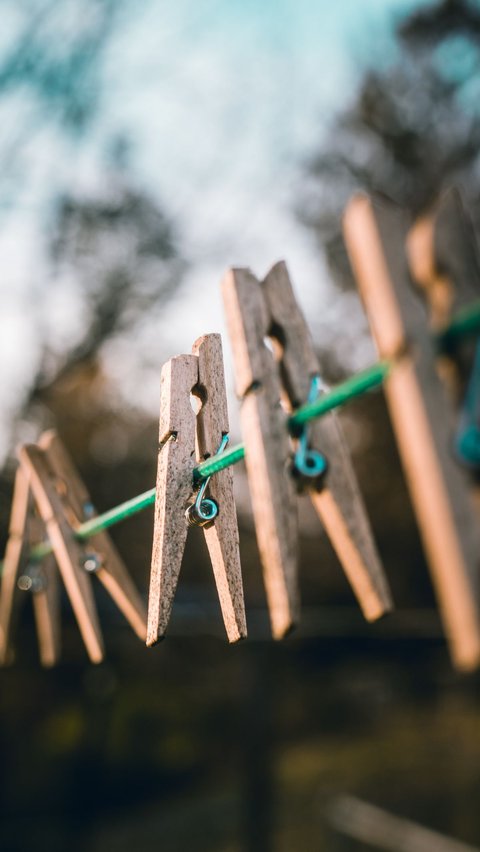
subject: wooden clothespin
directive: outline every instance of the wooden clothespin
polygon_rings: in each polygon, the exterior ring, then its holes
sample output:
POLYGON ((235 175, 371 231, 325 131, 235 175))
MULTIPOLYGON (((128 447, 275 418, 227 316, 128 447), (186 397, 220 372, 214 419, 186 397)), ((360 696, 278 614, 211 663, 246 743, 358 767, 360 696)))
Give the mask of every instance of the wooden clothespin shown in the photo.
POLYGON ((345 214, 344 231, 347 248, 380 357, 397 360, 385 384, 385 392, 410 492, 455 664, 464 670, 473 669, 480 660, 480 630, 478 614, 476 576, 480 551, 480 541, 466 477, 454 459, 450 447, 452 427, 447 395, 436 368, 436 354, 429 328, 425 307, 412 286, 407 259, 405 242, 410 223, 405 212, 390 202, 357 196, 350 202, 345 214))
POLYGON ((190 355, 181 355, 171 359, 162 367, 161 382, 160 425, 154 532, 148 613, 147 645, 152 646, 165 635, 175 595, 189 524, 202 526, 210 556, 228 640, 233 643, 247 635, 239 547, 239 536, 233 490, 233 471, 228 468, 216 474, 208 484, 209 497, 205 496, 205 483, 200 489, 193 504, 193 470, 196 464, 224 448, 228 439, 229 427, 221 339, 218 334, 210 334, 197 339, 190 355), (192 409, 191 394, 197 397, 200 407, 196 415, 192 409))
MULTIPOLYGON (((242 425, 246 449, 246 460, 257 532, 263 564, 274 635, 281 636, 282 631, 275 631, 276 618, 275 603, 279 576, 296 606, 297 598, 289 561, 296 546, 296 528, 284 527, 282 509, 290 521, 295 518, 296 489, 292 478, 291 445, 288 438, 286 413, 279 406, 280 396, 289 412, 307 401, 320 376, 320 369, 308 327, 296 301, 286 266, 282 261, 273 267, 262 283, 246 270, 230 270, 224 282, 224 298, 235 363, 238 393, 242 398, 242 425), (272 549, 273 534, 266 536, 264 518, 268 481, 276 502, 272 508, 271 526, 277 521, 278 545, 272 549), (277 354, 277 365, 263 341, 268 338, 277 354), (249 462, 252 446, 258 460, 249 462), (259 467, 262 452, 269 463, 259 467)), ((337 418, 332 413, 310 424, 307 450, 303 445, 305 435, 301 438, 295 458, 293 472, 302 473, 314 506, 321 519, 366 617, 372 621, 392 608, 388 585, 382 570, 354 473, 337 418), (319 481, 325 471, 325 457, 331 463, 326 477, 319 481), (303 453, 301 468, 299 457, 303 453)))
POLYGON ((38 513, 44 522, 47 534, 90 658, 94 662, 100 662, 104 656, 103 642, 89 574, 96 573, 139 637, 144 639, 146 634, 146 612, 140 596, 131 581, 125 567, 107 534, 103 531, 92 537, 89 542, 80 542, 75 535, 75 529, 85 520, 96 515, 91 500, 68 455, 54 432, 48 432, 43 435, 38 445, 27 445, 20 448, 19 455, 20 463, 31 488, 38 513))
POLYGON ((35 545, 41 542, 45 535, 44 524, 35 512, 28 480, 23 469, 19 466, 15 479, 9 533, 3 568, 0 603, 0 664, 4 665, 10 661, 12 625, 17 588, 31 592, 39 647, 40 662, 47 667, 55 665, 58 661, 60 653, 60 632, 59 591, 58 573, 53 558, 47 555, 40 563, 28 563, 28 552, 35 545))
MULTIPOLYGON (((314 507, 322 522, 366 618, 371 622, 392 609, 392 602, 389 587, 377 551, 364 505, 337 415, 332 412, 310 423, 308 434, 309 453, 323 454, 329 464, 327 474, 319 490, 315 486, 315 480, 311 478, 304 480, 314 507)), ((278 262, 270 271, 261 285, 268 307, 271 323, 271 332, 279 341, 279 365, 289 409, 293 410, 308 400, 313 380, 321 378, 321 370, 307 323, 297 303, 285 262, 278 262)))
MULTIPOLYGON (((87 570, 96 575, 139 638, 145 641, 147 613, 145 605, 128 572, 126 567, 109 535, 103 531, 91 537, 84 546, 87 570)), ((87 490, 57 434, 53 430, 42 434, 39 444, 44 451, 52 471, 65 492, 67 514, 70 518, 73 529, 83 521, 91 519, 97 514, 87 490)))
POLYGON ((265 344, 271 333, 271 320, 266 301, 257 279, 248 269, 230 269, 224 279, 222 288, 227 325, 233 353, 237 395, 241 400, 241 425, 245 446, 245 459, 257 539, 261 561, 273 636, 278 639, 286 635, 299 619, 299 596, 297 572, 298 537, 295 483, 291 475, 291 447, 287 429, 287 415, 281 404, 281 385, 273 353, 265 344))

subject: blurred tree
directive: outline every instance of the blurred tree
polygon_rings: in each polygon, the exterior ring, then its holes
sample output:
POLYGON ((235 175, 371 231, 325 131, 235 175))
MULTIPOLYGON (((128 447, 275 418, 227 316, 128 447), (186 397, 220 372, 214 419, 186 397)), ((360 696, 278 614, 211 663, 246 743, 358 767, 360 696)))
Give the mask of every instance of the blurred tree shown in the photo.
POLYGON ((351 287, 352 283, 339 225, 344 206, 353 192, 360 190, 380 192, 394 199, 416 214, 430 205, 441 190, 452 183, 461 184, 471 206, 478 205, 480 132, 479 88, 480 84, 480 9, 477 3, 466 0, 444 0, 414 13, 397 27, 398 59, 384 69, 369 69, 359 87, 353 103, 335 119, 324 149, 309 165, 311 181, 304 217, 317 231, 336 279, 341 287, 351 287))
POLYGON ((85 0, 81 3, 76 0, 41 0, 33 5, 15 0, 6 0, 1 8, 7 47, 0 55, 0 94, 3 98, 15 91, 31 96, 31 101, 35 106, 34 115, 43 123, 54 120, 75 133, 85 130, 98 105, 101 91, 100 80, 102 54, 117 17, 125 5, 125 0, 85 0))
MULTIPOLYGON (((0 36, 0 102, 5 130, 0 141, 0 190, 4 217, 23 205, 22 190, 27 189, 27 217, 32 195, 35 206, 31 216, 45 255, 32 283, 31 324, 39 343, 37 358, 29 383, 18 391, 18 408, 12 415, 11 432, 16 442, 37 433, 42 427, 55 425, 89 480, 106 480, 97 491, 100 503, 112 504, 121 492, 127 496, 152 484, 156 422, 116 397, 111 375, 105 373, 102 349, 115 339, 132 348, 141 340, 142 324, 164 303, 180 280, 183 265, 180 260, 174 228, 158 201, 138 185, 129 168, 129 139, 112 127, 92 191, 91 173, 87 190, 71 165, 91 136, 92 126, 102 109, 105 52, 118 32, 123 14, 136 14, 131 0, 39 0, 35 3, 6 0, 2 7, 3 32, 0 36), (113 481, 97 476, 99 463, 116 469, 113 481), (37 158, 51 177, 36 185, 37 158), (68 316, 77 315, 78 321, 69 324, 68 316)), ((0 481, 0 522, 6 523, 11 487, 11 471, 7 462, 6 477, 0 481)))
POLYGON ((60 352, 53 352, 46 346, 39 371, 33 383, 27 404, 43 396, 53 384, 69 374, 73 369, 90 364, 98 355, 101 346, 115 335, 134 330, 137 323, 142 321, 147 312, 167 298, 178 279, 181 268, 171 225, 159 208, 149 197, 128 187, 119 187, 107 197, 80 199, 65 195, 58 203, 50 248, 56 275, 74 277, 83 296, 85 319, 80 336, 70 347, 60 352))
MULTIPOLYGON (((40 213, 35 216, 46 249, 47 267, 43 280, 34 282, 44 298, 50 289, 65 280, 75 296, 74 303, 84 322, 68 341, 48 334, 44 317, 36 312, 36 330, 41 340, 38 367, 19 404, 18 419, 43 421, 45 404, 55 413, 55 388, 76 372, 77 397, 79 370, 87 384, 101 368, 97 358, 102 345, 116 336, 133 332, 148 311, 165 300, 179 279, 181 268, 173 228, 156 201, 137 186, 128 169, 129 141, 113 130, 104 165, 94 193, 64 189, 69 176, 48 182, 38 198, 40 213), (45 234, 45 222, 53 226, 45 234)), ((63 149, 66 139, 73 147, 88 137, 89 130, 102 105, 104 53, 118 29, 121 14, 135 12, 131 0, 39 0, 34 4, 7 0, 1 10, 5 33, 0 38, 0 103, 3 111, 13 108, 13 121, 6 122, 0 146, 0 188, 4 216, 16 208, 22 186, 32 185, 31 149, 41 158, 45 147, 38 135, 48 130, 49 149, 46 155, 50 166, 57 155, 69 162, 76 147, 63 149)), ((93 422, 92 398, 87 405, 93 422)))

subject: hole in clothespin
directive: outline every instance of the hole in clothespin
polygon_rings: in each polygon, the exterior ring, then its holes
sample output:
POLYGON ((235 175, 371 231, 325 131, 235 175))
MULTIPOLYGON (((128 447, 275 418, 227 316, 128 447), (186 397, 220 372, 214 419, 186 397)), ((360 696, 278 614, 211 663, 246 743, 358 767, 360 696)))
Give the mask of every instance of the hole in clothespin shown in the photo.
POLYGON ((243 398, 247 396, 248 394, 257 392, 258 391, 262 388, 262 384, 260 381, 256 380, 251 383, 251 384, 245 391, 243 395, 243 398))
POLYGON ((283 333, 279 326, 274 325, 269 330, 268 335, 263 338, 263 343, 273 356, 276 362, 282 361, 282 359, 285 347, 285 342, 283 333))
POLYGON ((193 411, 197 415, 207 400, 208 392, 204 385, 198 384, 192 388, 190 395, 190 403, 193 411))
POLYGON ((197 416, 202 408, 202 401, 199 396, 196 395, 192 392, 190 395, 190 404, 193 411, 197 416))
POLYGON ((263 342, 265 346, 269 351, 271 354, 275 356, 274 345, 273 340, 270 336, 266 336, 263 338, 263 342))
POLYGON ((55 480, 55 488, 58 494, 63 498, 67 497, 68 491, 68 483, 62 478, 56 475, 55 480))
POLYGON ((268 336, 267 338, 270 342, 270 348, 274 355, 276 360, 280 361, 287 345, 287 342, 284 330, 279 324, 272 322, 268 332, 268 336))

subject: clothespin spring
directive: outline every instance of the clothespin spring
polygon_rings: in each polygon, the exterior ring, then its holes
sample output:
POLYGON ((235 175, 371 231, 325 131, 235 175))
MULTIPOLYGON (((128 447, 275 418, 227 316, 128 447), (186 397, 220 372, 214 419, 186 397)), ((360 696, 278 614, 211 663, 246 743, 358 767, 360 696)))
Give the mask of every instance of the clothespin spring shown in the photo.
POLYGON ((18 578, 17 587, 22 591, 28 591, 34 594, 40 593, 46 589, 47 581, 44 573, 40 566, 34 563, 29 565, 27 570, 18 578))
MULTIPOLYGON (((218 504, 212 499, 204 496, 210 480, 210 476, 202 482, 199 489, 194 503, 187 508, 185 515, 189 525, 194 526, 205 526, 213 522, 217 516, 219 511, 218 504)), ((225 434, 222 439, 216 454, 223 452, 227 445, 229 440, 229 435, 225 434)))
MULTIPOLYGON (((292 473, 301 480, 308 479, 318 479, 324 476, 327 470, 328 465, 326 457, 316 450, 311 449, 308 445, 308 426, 305 424, 298 438, 298 446, 294 456, 293 462, 292 473)), ((312 377, 307 403, 312 403, 317 399, 321 392, 325 390, 325 386, 319 375, 312 377)))

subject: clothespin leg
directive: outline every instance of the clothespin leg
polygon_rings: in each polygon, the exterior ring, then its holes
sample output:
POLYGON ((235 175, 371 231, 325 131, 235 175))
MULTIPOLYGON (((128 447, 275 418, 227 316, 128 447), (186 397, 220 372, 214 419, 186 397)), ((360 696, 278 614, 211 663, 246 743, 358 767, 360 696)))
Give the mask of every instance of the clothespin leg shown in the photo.
MULTIPOLYGON (((239 536, 233 487, 233 471, 230 467, 214 475, 209 485, 210 496, 217 504, 219 511, 213 523, 203 528, 211 560, 220 601, 225 627, 230 643, 245 637, 247 633, 239 545, 239 536)), ((199 387, 202 393, 203 403, 197 417, 197 456, 198 462, 215 453, 224 435, 229 433, 228 413, 221 340, 220 335, 212 334, 199 338, 191 350, 198 358, 199 387)))
POLYGON ((290 460, 290 445, 286 424, 286 416, 280 405, 281 390, 274 359, 263 342, 269 333, 269 316, 259 281, 246 269, 233 269, 228 272, 222 284, 225 312, 234 359, 237 393, 242 400, 240 417, 246 452, 245 459, 257 539, 262 565, 273 636, 278 639, 284 637, 299 619, 299 596, 297 576, 297 547, 298 537, 295 487, 289 470, 290 460))
POLYGON ((392 610, 393 605, 389 586, 379 558, 355 475, 340 430, 337 417, 329 417, 322 430, 322 443, 326 456, 332 460, 325 487, 320 491, 310 490, 311 501, 324 526, 366 619, 372 622, 392 610))
POLYGON ((160 430, 159 435, 160 448, 158 460, 154 528, 148 609, 147 645, 151 646, 164 636, 169 620, 186 542, 187 526, 185 511, 192 492, 192 479, 195 462, 195 416, 190 403, 190 394, 198 382, 198 359, 192 355, 182 355, 168 361, 162 369, 161 380, 160 430))

